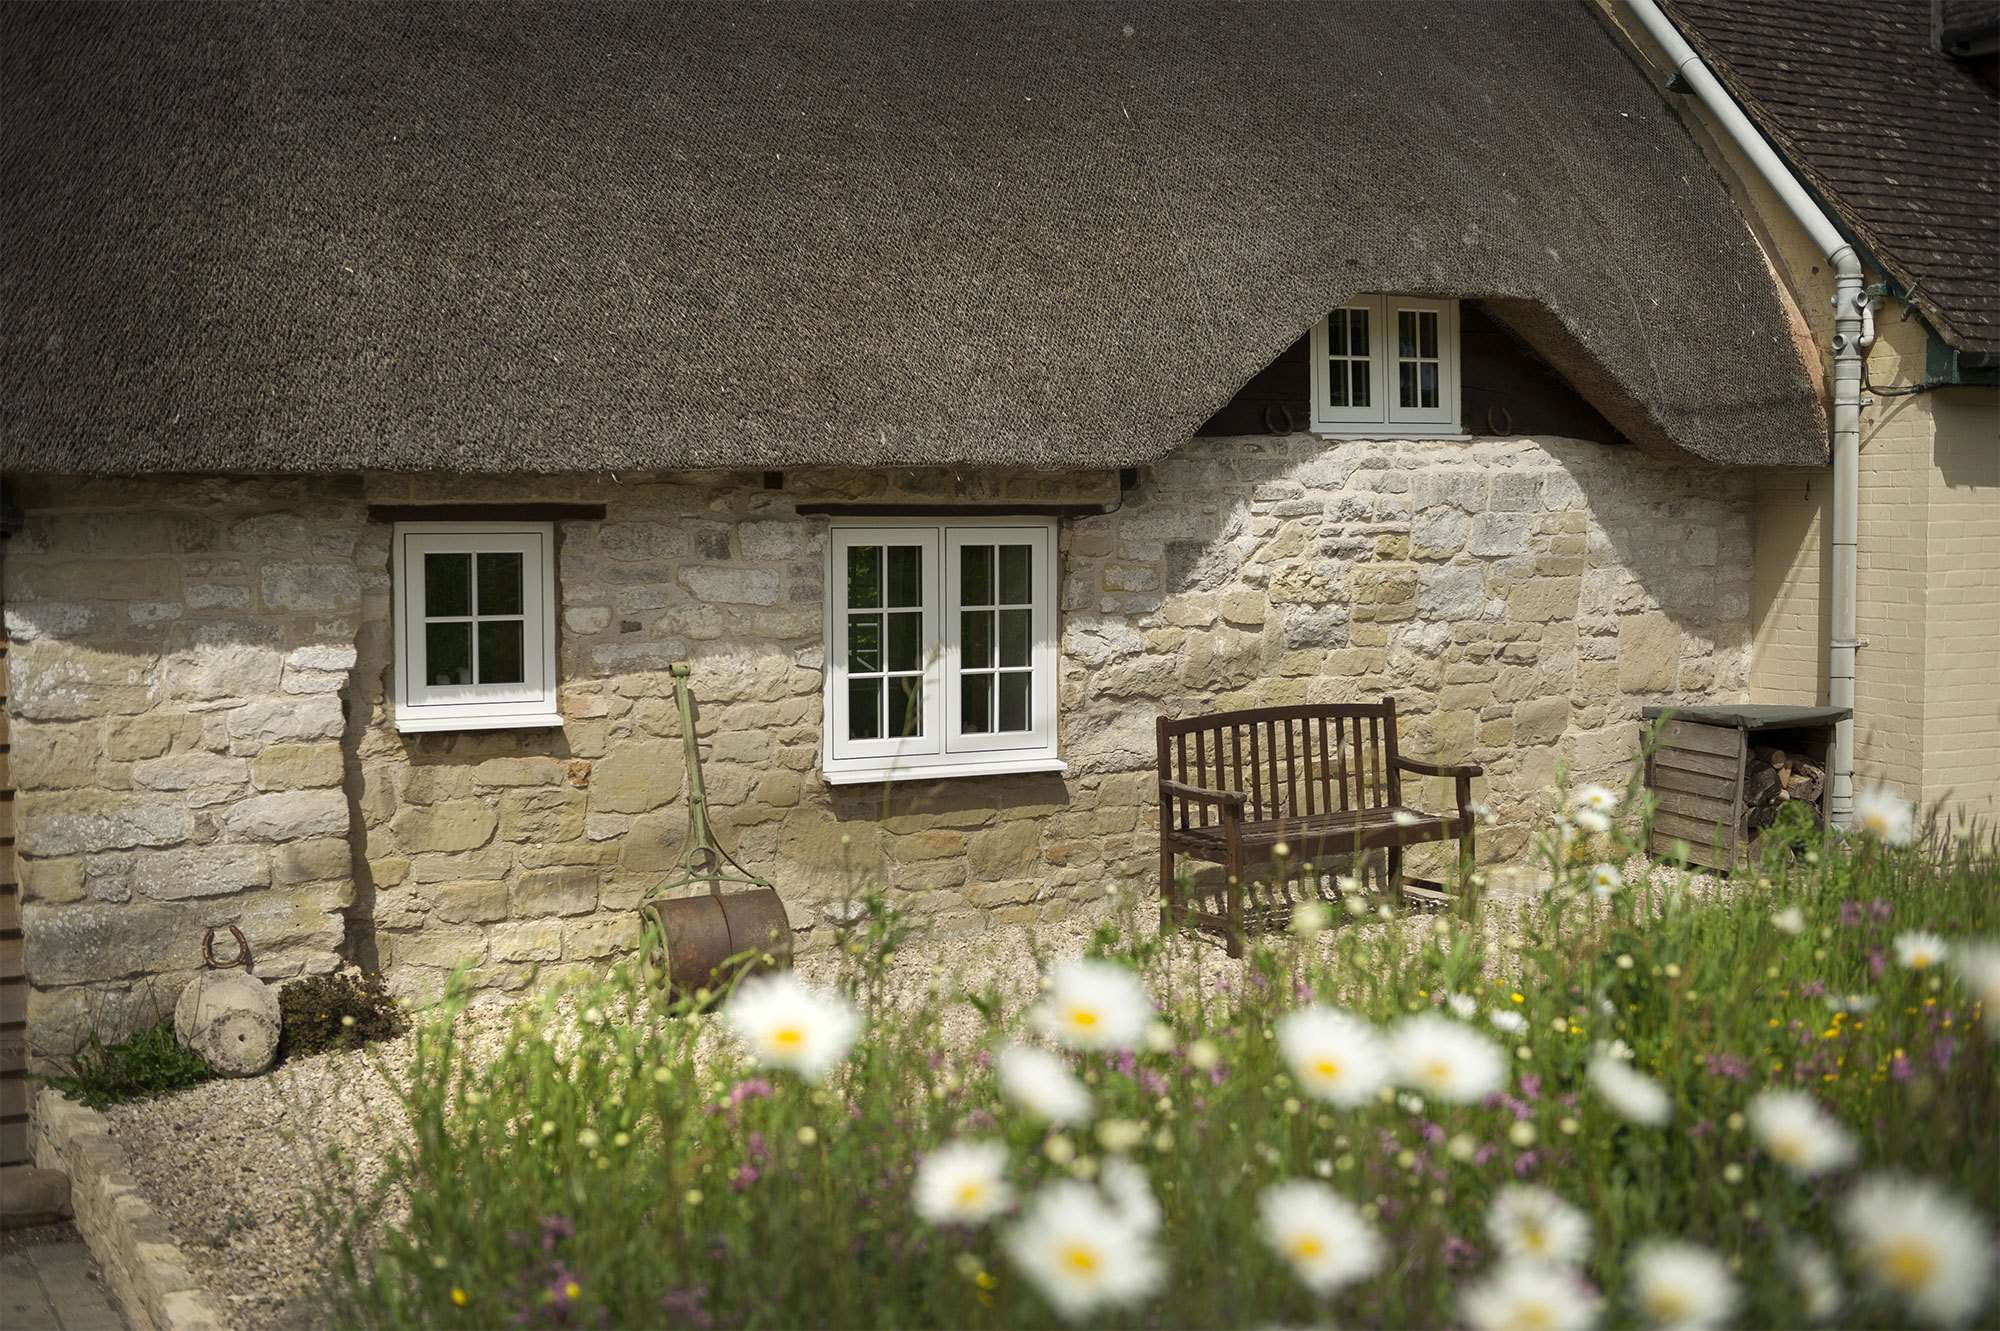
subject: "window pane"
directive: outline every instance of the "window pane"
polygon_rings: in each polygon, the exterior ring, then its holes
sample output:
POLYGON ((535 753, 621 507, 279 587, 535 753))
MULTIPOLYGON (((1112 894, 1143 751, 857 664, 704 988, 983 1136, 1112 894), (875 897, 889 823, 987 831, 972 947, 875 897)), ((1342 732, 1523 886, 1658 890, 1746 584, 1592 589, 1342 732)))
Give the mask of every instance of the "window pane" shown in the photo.
POLYGON ((1369 311, 1365 309, 1354 309, 1349 311, 1350 324, 1349 347, 1349 354, 1358 357, 1366 357, 1370 351, 1370 342, 1369 311))
POLYGON ((1414 407, 1418 406, 1416 384, 1416 363, 1408 361, 1403 361, 1398 363, 1399 393, 1399 405, 1406 407, 1414 407))
POLYGON ((999 602, 1003 604, 1027 604, 1032 601, 1031 580, 1031 547, 1024 545, 999 546, 999 602))
POLYGON ((1030 697, 1031 674, 1026 672, 999 674, 999 711, 998 730, 1003 731, 1024 731, 1031 728, 1030 697))
POLYGON ((490 552, 477 555, 477 591, 478 615, 513 615, 523 613, 523 556, 518 552, 490 552))
POLYGON ((851 547, 848 552, 847 591, 847 605, 853 608, 872 608, 881 605, 880 589, 881 583, 881 547, 851 547))
POLYGON ((425 676, 429 684, 435 686, 469 685, 473 682, 471 662, 472 624, 465 622, 452 623, 430 623, 425 626, 425 676))
POLYGON ((892 546, 887 548, 887 605, 892 607, 919 606, 921 602, 921 577, 922 549, 915 546, 892 546))
POLYGON ((1357 407, 1368 407, 1371 402, 1371 394, 1369 376, 1369 364, 1365 361, 1350 362, 1351 382, 1350 404, 1357 407))
POLYGON ((1337 407, 1349 405, 1347 388, 1348 376, 1348 361, 1337 359, 1331 363, 1328 379, 1329 387, 1329 405, 1337 407))
POLYGON ((1438 364, 1424 361, 1420 366, 1421 405, 1430 409, 1438 406, 1439 400, 1438 364))
POLYGON ((1030 664, 1031 627, 1031 610, 999 610, 999 663, 1002 667, 1015 666, 1026 666, 1030 664))
POLYGON ((1337 357, 1347 355, 1348 333, 1347 310, 1335 310, 1329 320, 1329 332, 1328 351, 1330 355, 1337 357))
POLYGON ((905 737, 922 735, 922 676, 898 676, 888 679, 889 728, 892 734, 905 737))
POLYGON ((516 684, 524 682, 523 622, 519 620, 479 621, 478 628, 477 682, 484 684, 516 684))
POLYGON ((880 678, 848 681, 848 738, 857 740, 882 738, 881 714, 883 682, 880 678))
POLYGON ((1417 349, 1419 343, 1417 329, 1418 317, 1415 311, 1401 311, 1398 315, 1398 355, 1404 357, 1413 357, 1418 354, 1417 349))
POLYGON ((1438 317, 1435 313, 1425 312, 1419 315, 1420 343, 1420 354, 1426 358, 1436 358, 1438 354, 1438 317))
POLYGON ((865 614, 848 616, 848 670, 857 673, 874 673, 882 670, 882 616, 877 614, 865 614))
POLYGON ((993 665, 993 612, 985 610, 961 611, 961 667, 969 669, 988 668, 993 665))
POLYGON ((966 734, 983 734, 992 731, 992 689, 994 676, 986 674, 962 675, 961 731, 966 734))
POLYGON ((922 633, 923 617, 921 612, 892 614, 888 616, 887 669, 891 671, 913 671, 922 669, 922 633))
POLYGON ((469 588, 471 556, 464 553, 434 553, 424 555, 425 602, 424 611, 425 616, 443 616, 470 614, 469 588))
POLYGON ((993 603, 993 547, 968 545, 961 548, 961 575, 960 598, 963 605, 989 605, 993 603))

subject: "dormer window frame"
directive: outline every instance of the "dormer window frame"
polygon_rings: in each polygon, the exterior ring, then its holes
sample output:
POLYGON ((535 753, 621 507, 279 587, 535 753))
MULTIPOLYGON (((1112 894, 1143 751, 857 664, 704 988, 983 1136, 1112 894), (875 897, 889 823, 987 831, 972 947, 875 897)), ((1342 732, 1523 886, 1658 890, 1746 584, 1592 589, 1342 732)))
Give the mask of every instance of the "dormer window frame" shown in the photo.
POLYGON ((1314 324, 1310 332, 1311 395, 1310 426, 1314 433, 1331 437, 1387 439, 1465 439, 1461 418, 1459 304, 1457 300, 1366 293, 1349 299, 1314 324))

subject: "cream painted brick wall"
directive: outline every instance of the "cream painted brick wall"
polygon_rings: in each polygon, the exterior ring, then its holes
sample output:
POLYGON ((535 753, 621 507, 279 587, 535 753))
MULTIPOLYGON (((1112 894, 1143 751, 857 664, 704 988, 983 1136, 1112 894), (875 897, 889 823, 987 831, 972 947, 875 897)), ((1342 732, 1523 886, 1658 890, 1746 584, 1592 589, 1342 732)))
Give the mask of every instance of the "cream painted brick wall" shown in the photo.
POLYGON ((1942 801, 1960 815, 2000 821, 2000 393, 1952 389, 1931 396, 1930 406, 1935 426, 1934 464, 1930 471, 1928 532, 1925 746, 1924 802, 1942 801))

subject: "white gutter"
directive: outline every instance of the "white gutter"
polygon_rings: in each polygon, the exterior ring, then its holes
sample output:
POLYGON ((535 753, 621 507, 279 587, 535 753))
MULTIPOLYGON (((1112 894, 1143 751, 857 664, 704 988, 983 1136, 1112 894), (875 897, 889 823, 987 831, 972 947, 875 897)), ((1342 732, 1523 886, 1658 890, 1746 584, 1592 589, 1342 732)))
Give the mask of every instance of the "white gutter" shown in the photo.
MULTIPOLYGON (((1857 639, 1856 604, 1858 530, 1859 438, 1864 316, 1868 311, 1859 256, 1653 0, 1628 0, 1631 11, 1666 53, 1675 70, 1824 253, 1834 271, 1833 387, 1829 684, 1828 705, 1852 710, 1855 703, 1857 639)), ((1827 804, 1828 820, 1838 826, 1850 825, 1853 808, 1853 723, 1851 719, 1836 725, 1827 804)))

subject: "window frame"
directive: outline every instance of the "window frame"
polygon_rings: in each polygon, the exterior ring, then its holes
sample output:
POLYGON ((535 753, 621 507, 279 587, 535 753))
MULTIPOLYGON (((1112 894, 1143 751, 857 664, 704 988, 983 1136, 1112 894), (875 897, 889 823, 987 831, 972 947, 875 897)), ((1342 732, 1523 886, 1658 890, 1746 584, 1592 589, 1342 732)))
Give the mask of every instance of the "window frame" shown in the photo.
POLYGON ((1327 402, 1331 387, 1330 312, 1312 325, 1309 338, 1310 378, 1310 427, 1314 433, 1337 437, 1389 439, 1466 439, 1461 420, 1459 306, 1458 300, 1367 293, 1341 302, 1336 311, 1367 310, 1371 330, 1369 355, 1371 404, 1367 407, 1333 406, 1327 402), (1398 346, 1400 317, 1404 312, 1431 313, 1438 317, 1439 404, 1436 408, 1404 407, 1396 398, 1400 357, 1398 346))
MULTIPOLYGON (((444 522, 397 522, 392 533, 392 615, 394 626, 394 723, 400 733, 510 728, 549 728, 563 725, 557 708, 555 550, 553 522, 444 522), (522 557, 523 681, 518 685, 432 685, 424 683, 428 616, 421 570, 424 555, 448 553, 519 553, 522 557)), ((477 622, 476 599, 468 608, 467 620, 477 622)))
POLYGON ((1004 515, 990 517, 833 519, 827 543, 821 763, 824 780, 835 785, 1012 773, 1065 771, 1058 753, 1058 545, 1056 520, 1004 515), (917 545, 928 553, 922 580, 925 733, 919 737, 873 740, 845 740, 848 730, 848 607, 845 602, 847 553, 853 548, 889 544, 917 545), (1030 730, 967 735, 962 730, 961 552, 965 546, 1001 542, 1031 546, 1030 730))

